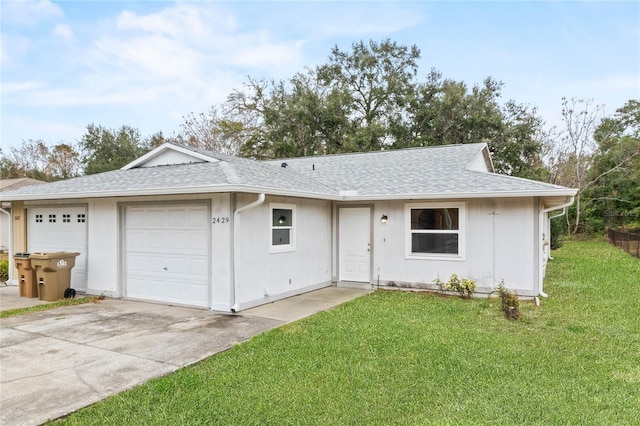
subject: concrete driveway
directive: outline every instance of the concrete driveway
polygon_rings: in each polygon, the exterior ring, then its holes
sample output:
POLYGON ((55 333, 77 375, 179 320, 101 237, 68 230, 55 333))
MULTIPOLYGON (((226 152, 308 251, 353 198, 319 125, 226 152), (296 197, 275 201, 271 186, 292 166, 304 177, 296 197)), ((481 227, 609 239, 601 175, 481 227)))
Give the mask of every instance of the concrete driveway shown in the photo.
MULTIPOLYGON (((96 402, 104 398, 201 360, 270 329, 332 307, 365 294, 370 291, 330 287, 231 315, 215 314, 208 310, 132 301, 107 299, 103 301, 0 319, 0 425, 40 424, 50 419, 54 419, 96 402)), ((0 288, 0 303, 8 298, 6 288, 0 288)))

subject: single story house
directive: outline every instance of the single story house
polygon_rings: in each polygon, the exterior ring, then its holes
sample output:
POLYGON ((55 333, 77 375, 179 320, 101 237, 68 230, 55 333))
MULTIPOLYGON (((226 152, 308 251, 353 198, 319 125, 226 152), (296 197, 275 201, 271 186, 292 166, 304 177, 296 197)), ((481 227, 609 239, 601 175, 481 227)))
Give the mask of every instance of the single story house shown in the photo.
POLYGON ((20 189, 2 194, 3 201, 12 201, 13 252, 74 251, 81 253, 72 274, 72 287, 85 293, 198 306, 230 313, 330 285, 432 288, 436 279, 445 281, 453 274, 478 281, 478 292, 490 293, 500 281, 523 296, 543 296, 543 280, 549 252, 549 212, 571 205, 576 190, 494 173, 489 151, 484 143, 297 158, 269 161, 257 161, 166 143, 119 170, 20 189))

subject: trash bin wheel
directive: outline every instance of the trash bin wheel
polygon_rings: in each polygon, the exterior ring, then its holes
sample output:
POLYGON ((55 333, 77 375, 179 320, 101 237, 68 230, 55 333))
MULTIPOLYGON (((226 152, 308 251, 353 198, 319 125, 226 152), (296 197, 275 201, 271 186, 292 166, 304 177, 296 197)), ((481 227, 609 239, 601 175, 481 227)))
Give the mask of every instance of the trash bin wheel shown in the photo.
POLYGON ((75 298, 76 294, 76 291, 72 288, 67 288, 64 293, 64 298, 67 299, 71 299, 75 298))

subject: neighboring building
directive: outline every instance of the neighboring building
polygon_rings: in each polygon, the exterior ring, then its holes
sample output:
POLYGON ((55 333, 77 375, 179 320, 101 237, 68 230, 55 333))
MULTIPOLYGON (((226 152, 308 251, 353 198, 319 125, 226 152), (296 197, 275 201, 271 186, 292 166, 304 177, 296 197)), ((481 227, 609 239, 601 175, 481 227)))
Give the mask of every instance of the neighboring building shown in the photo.
POLYGON ((13 251, 77 251, 81 253, 72 274, 72 287, 88 293, 199 306, 221 311, 236 311, 330 285, 430 288, 436 278, 445 281, 453 274, 476 280, 479 292, 490 293, 503 278, 507 287, 526 297, 543 294, 543 277, 548 256, 549 212, 572 204, 576 190, 534 181, 495 174, 486 143, 312 157, 260 162, 166 143, 119 170, 16 190, 1 196, 13 204, 13 251))
MULTIPOLYGON (((9 217, 10 203, 2 202, 0 207, 7 213, 0 212, 0 251, 8 251, 10 245, 9 234, 9 217)), ((35 179, 27 178, 19 178, 15 179, 4 179, 0 180, 0 193, 17 189, 26 186, 40 184, 44 182, 35 179)))
MULTIPOLYGON (((4 259, 5 253, 9 252, 11 245, 11 228, 10 224, 11 214, 11 204, 7 202, 2 202, 1 192, 14 190, 25 186, 36 185, 45 182, 30 178, 18 178, 14 179, 4 179, 0 180, 0 251, 4 259)), ((9 278, 13 278, 13 259, 9 256, 9 278)))

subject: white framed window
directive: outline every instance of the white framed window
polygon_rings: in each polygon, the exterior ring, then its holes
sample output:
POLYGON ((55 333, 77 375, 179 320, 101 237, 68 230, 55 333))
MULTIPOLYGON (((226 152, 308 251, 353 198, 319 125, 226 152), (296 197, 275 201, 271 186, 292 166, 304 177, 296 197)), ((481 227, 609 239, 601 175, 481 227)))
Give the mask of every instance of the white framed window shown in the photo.
POLYGON ((406 244, 406 257, 411 258, 421 258, 463 260, 465 256, 465 236, 466 206, 464 202, 439 202, 435 203, 405 204, 406 244))
POLYGON ((291 204, 270 203, 270 252, 283 252, 295 250, 295 237, 296 215, 295 205, 291 204))

